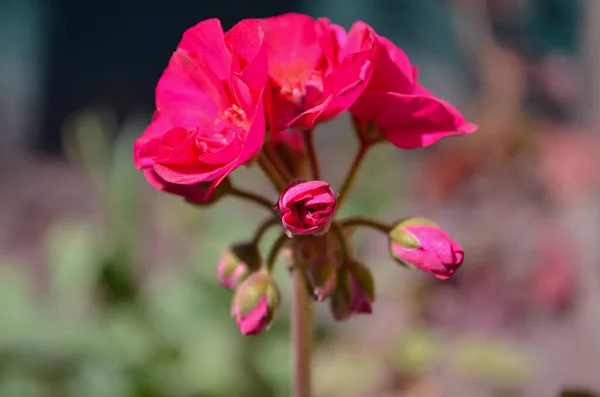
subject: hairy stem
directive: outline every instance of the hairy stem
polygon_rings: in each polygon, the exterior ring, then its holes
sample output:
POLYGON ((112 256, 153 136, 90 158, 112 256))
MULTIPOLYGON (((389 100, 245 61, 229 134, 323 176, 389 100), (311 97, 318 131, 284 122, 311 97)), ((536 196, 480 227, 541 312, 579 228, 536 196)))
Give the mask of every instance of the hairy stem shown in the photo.
POLYGON ((260 195, 231 186, 229 189, 229 194, 235 197, 250 201, 268 209, 270 211, 274 211, 274 204, 268 199, 260 195))
POLYGON ((361 166, 367 152, 370 146, 363 143, 361 143, 346 177, 342 186, 339 192, 339 196, 337 201, 337 205, 338 209, 340 209, 349 192, 361 166))
POLYGON ((392 228, 390 225, 381 222, 374 219, 360 216, 352 216, 338 221, 342 227, 353 227, 362 226, 371 228, 381 232, 385 234, 388 234, 392 228))
POLYGON ((293 245, 292 261, 293 281, 293 296, 291 337, 293 353, 293 397, 311 397, 311 360, 313 345, 313 334, 312 303, 307 290, 304 270, 306 265, 301 262, 299 248, 297 245, 293 245))
POLYGON ((320 172, 319 163, 314 142, 314 134, 312 128, 304 132, 303 135, 305 147, 306 147, 309 160, 310 167, 312 174, 312 179, 316 180, 320 180, 320 172))

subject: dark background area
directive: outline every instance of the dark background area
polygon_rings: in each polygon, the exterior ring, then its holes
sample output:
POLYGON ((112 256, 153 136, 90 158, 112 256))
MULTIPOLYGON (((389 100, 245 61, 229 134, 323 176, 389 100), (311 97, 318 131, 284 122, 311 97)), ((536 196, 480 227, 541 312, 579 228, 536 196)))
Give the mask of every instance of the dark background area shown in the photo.
POLYGON ((51 25, 44 37, 44 49, 46 58, 43 119, 39 137, 36 142, 39 147, 56 153, 61 149, 60 133, 67 116, 91 107, 109 103, 121 122, 131 112, 152 112, 154 100, 154 86, 165 67, 165 63, 182 34, 182 27, 189 27, 204 19, 218 17, 222 22, 224 29, 228 29, 241 19, 255 17, 265 17, 298 10, 301 5, 299 0, 249 2, 245 1, 194 1, 190 0, 150 1, 120 1, 116 0, 96 1, 64 1, 47 2, 51 25))

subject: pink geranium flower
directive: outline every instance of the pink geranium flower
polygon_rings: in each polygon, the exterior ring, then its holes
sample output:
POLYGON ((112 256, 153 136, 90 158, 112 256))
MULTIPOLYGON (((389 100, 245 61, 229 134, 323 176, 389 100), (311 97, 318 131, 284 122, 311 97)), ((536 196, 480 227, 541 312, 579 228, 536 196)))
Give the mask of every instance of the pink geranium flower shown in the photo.
POLYGON ((265 121, 262 97, 267 78, 267 63, 263 30, 260 24, 254 20, 241 21, 225 34, 218 19, 208 19, 187 30, 158 83, 156 91, 157 110, 152 122, 135 144, 134 153, 135 166, 139 169, 154 171, 145 173, 154 179, 153 186, 161 186, 163 182, 181 185, 193 185, 203 182, 212 182, 212 188, 237 168, 252 159, 259 151, 264 139, 265 121))
MULTIPOLYGON (((353 115, 367 128, 374 126, 392 143, 399 148, 408 149, 428 146, 447 136, 466 134, 474 132, 478 127, 466 121, 459 111, 447 102, 436 97, 418 83, 417 68, 412 66, 406 54, 385 37, 376 35, 376 41, 379 48, 375 62, 373 75, 368 86, 350 110, 353 115)), ((357 30, 363 30, 371 34, 372 28, 364 22, 355 24, 357 30)))
POLYGON ((269 61, 269 85, 266 96, 266 108, 269 127, 272 133, 276 135, 288 127, 311 128, 315 122, 330 119, 346 111, 362 92, 370 79, 374 54, 374 33, 371 29, 351 30, 348 35, 343 28, 331 23, 326 17, 315 20, 306 15, 292 13, 260 20, 264 27, 269 61))

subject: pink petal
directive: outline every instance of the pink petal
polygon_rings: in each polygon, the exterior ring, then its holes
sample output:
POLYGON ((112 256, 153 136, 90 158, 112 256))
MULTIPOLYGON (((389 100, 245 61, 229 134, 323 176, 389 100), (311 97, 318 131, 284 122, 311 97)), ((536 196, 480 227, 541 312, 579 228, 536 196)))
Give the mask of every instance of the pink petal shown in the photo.
POLYGON ((262 298, 256 307, 251 310, 247 315, 238 317, 237 322, 241 332, 244 335, 255 335, 260 333, 265 330, 268 325, 268 304, 266 298, 262 298))
POLYGON ((225 41, 225 36, 219 19, 212 18, 201 22, 184 32, 182 39, 177 47, 184 50, 188 53, 196 53, 201 54, 206 66, 210 68, 217 79, 223 81, 229 78, 231 62, 231 56, 227 48, 225 41))
POLYGON ((386 37, 378 36, 378 41, 384 50, 378 51, 375 63, 375 69, 366 92, 384 91, 406 94, 411 93, 416 82, 414 71, 407 55, 390 41, 386 37))
POLYGON ((336 24, 332 24, 328 18, 319 18, 316 22, 316 29, 319 39, 319 43, 327 62, 328 67, 326 71, 326 74, 331 72, 339 64, 341 51, 345 44, 347 39, 347 34, 344 28, 336 24))
POLYGON ((224 81, 218 78, 207 64, 207 60, 200 53, 189 53, 179 48, 172 56, 168 66, 157 84, 156 95, 156 103, 159 110, 167 109, 170 115, 176 115, 176 119, 171 121, 177 126, 206 128, 214 123, 229 106, 229 100, 224 88, 224 81))
POLYGON ((292 83, 296 77, 316 69, 322 55, 315 27, 316 22, 309 16, 303 14, 290 13, 260 20, 265 31, 265 37, 269 59, 269 75, 276 80, 280 86, 284 86, 288 83, 292 83))
POLYGON ((370 92, 364 94, 351 110, 354 115, 364 120, 374 121, 378 126, 383 134, 396 146, 403 149, 409 149, 429 146, 443 138, 449 136, 467 134, 475 131, 477 126, 466 121, 462 115, 450 104, 433 96, 417 95, 406 95, 388 92, 370 92))
POLYGON ((233 91, 238 102, 242 109, 247 113, 249 117, 253 117, 257 102, 259 96, 267 82, 268 70, 268 65, 266 47, 264 39, 264 34, 262 26, 258 20, 243 20, 236 25, 227 33, 226 38, 227 42, 231 44, 233 52, 240 57, 242 61, 237 70, 233 71, 231 79, 233 91))
POLYGON ((373 60, 378 49, 375 39, 375 34, 372 29, 362 30, 355 29, 350 31, 343 53, 346 54, 336 69, 331 73, 325 76, 323 83, 324 90, 323 95, 324 100, 317 106, 304 112, 289 123, 289 127, 301 127, 310 128, 318 119, 325 120, 335 117, 347 110, 361 95, 369 83, 373 70, 373 60), (360 49, 356 52, 351 52, 356 48, 360 49))

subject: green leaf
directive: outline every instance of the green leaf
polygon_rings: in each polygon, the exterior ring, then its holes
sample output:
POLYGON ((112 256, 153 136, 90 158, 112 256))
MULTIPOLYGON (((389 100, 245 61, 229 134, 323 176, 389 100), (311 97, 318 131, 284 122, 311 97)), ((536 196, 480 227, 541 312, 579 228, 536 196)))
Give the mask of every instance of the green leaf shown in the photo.
POLYGON ((66 304, 73 307, 80 306, 86 295, 90 293, 98 274, 99 269, 97 258, 98 253, 95 244, 95 238, 91 229, 83 223, 65 221, 54 224, 46 235, 45 244, 48 252, 50 275, 50 289, 53 296, 61 301, 61 304, 66 304))

